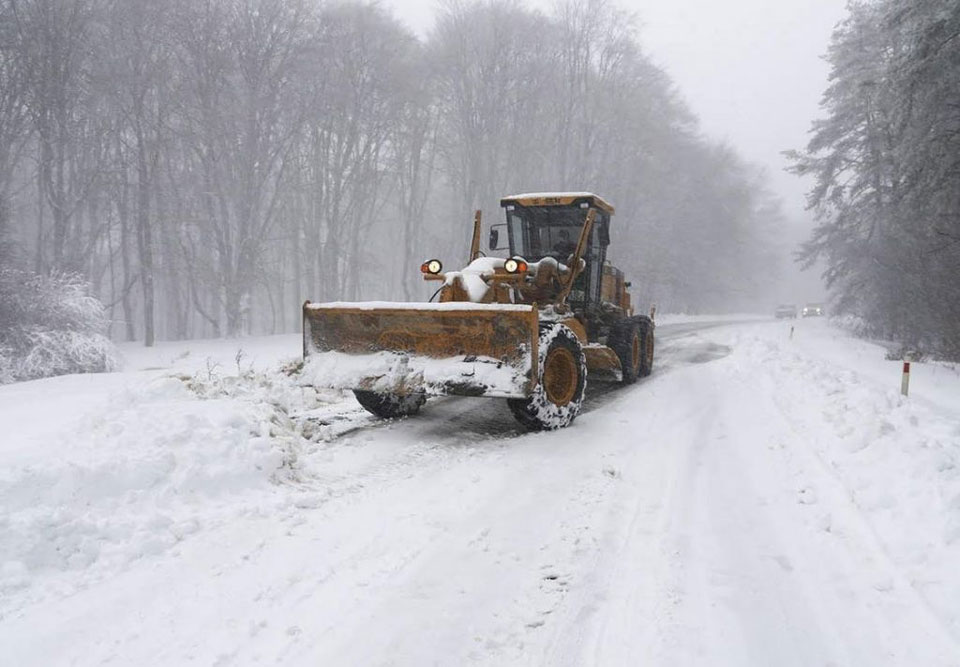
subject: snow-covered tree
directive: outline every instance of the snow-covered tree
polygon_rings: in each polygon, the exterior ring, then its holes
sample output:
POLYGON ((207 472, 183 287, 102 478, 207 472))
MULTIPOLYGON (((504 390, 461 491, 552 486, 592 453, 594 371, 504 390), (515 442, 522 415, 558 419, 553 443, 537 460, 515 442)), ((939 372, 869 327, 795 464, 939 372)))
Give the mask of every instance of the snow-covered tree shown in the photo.
POLYGON ((26 380, 71 373, 101 372, 111 370, 117 364, 115 347, 104 334, 106 327, 103 305, 89 294, 88 286, 82 278, 73 274, 36 275, 24 270, 7 267, 0 269, 0 383, 26 380))
POLYGON ((883 0, 851 4, 848 17, 835 32, 828 57, 832 65, 831 81, 822 101, 827 116, 814 124, 812 138, 805 153, 793 153, 796 173, 815 175, 816 185, 808 197, 820 223, 799 256, 808 264, 823 258, 827 267, 825 276, 840 310, 856 314, 867 322, 872 334, 901 340, 913 346, 928 347, 957 358, 960 354, 960 290, 956 278, 960 263, 960 84, 960 3, 948 0, 883 0))

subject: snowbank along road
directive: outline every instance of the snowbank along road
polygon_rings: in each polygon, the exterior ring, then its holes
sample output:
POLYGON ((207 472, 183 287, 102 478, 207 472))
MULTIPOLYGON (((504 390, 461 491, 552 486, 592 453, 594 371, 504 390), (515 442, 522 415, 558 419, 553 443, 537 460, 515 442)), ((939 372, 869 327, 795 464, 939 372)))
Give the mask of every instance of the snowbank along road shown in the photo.
POLYGON ((282 360, 297 357, 297 336, 242 340, 243 354, 222 341, 161 346, 151 351, 129 349, 126 373, 65 377, 0 388, 0 665, 186 664, 443 665, 960 665, 960 374, 942 363, 915 365, 911 397, 901 398, 897 362, 885 361, 883 348, 851 339, 822 320, 795 325, 758 321, 661 325, 655 374, 627 389, 589 386, 585 410, 571 428, 551 433, 522 433, 501 400, 433 399, 417 419, 379 422, 342 393, 316 393, 280 370, 282 360))

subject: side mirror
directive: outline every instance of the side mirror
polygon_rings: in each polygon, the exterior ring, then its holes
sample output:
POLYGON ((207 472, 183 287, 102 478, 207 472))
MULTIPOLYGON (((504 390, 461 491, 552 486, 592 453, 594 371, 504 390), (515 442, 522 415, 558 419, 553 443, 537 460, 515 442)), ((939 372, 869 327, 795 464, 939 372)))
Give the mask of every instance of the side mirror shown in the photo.
POLYGON ((599 236, 599 241, 601 245, 605 247, 610 244, 610 236, 608 223, 604 220, 599 226, 598 232, 599 236))
POLYGON ((498 249, 499 234, 499 230, 495 227, 491 227, 489 234, 489 250, 493 251, 498 249))

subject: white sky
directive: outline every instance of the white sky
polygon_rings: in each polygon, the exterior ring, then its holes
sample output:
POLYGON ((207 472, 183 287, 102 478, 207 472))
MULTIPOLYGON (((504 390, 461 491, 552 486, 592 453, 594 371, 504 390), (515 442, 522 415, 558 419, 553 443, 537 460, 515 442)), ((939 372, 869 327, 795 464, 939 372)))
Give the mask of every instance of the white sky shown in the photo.
MULTIPOLYGON (((780 151, 805 146, 811 121, 820 115, 818 104, 827 82, 828 67, 822 60, 834 25, 844 16, 846 0, 618 0, 622 7, 636 14, 641 27, 641 40, 651 57, 671 75, 689 105, 700 118, 705 135, 728 142, 747 159, 766 167, 773 190, 783 198, 789 216, 808 227, 810 215, 804 211, 803 193, 810 185, 783 171, 785 164, 780 151)), ((397 16, 423 36, 432 24, 434 0, 384 0, 397 16)), ((533 0, 530 6, 549 7, 549 0, 533 0)))
POLYGON ((780 152, 787 149, 805 147, 811 122, 820 115, 819 102, 826 85, 829 68, 821 57, 826 51, 834 25, 845 16, 845 0, 629 0, 629 6, 638 13, 643 27, 641 37, 654 60, 669 72, 700 120, 706 135, 728 141, 746 158, 767 167, 773 189, 782 196, 789 216, 806 220, 803 193, 810 185, 782 170, 786 164, 780 152))

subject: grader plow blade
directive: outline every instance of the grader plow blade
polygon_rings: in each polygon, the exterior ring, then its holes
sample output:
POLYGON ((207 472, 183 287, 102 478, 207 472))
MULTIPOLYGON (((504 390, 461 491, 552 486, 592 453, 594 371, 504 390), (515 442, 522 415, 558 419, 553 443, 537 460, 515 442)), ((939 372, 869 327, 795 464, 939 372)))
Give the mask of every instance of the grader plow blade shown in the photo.
POLYGON ((303 307, 304 371, 313 385, 404 395, 421 391, 430 394, 444 394, 522 398, 531 394, 537 375, 538 314, 533 306, 452 302, 435 304, 375 302, 371 303, 307 303, 303 307))

